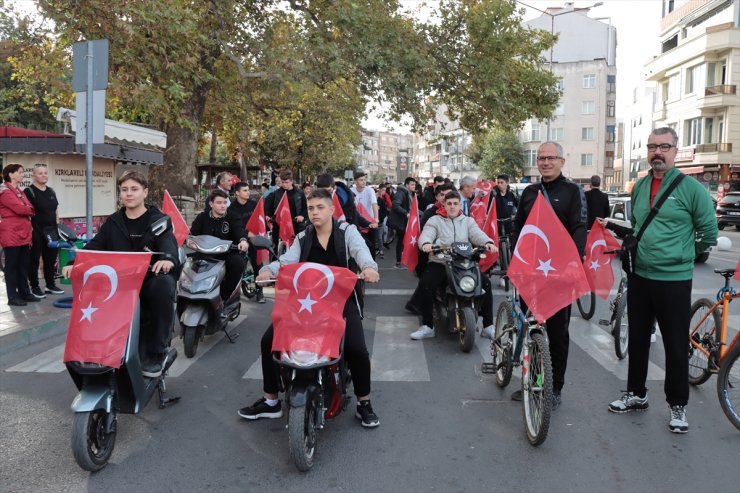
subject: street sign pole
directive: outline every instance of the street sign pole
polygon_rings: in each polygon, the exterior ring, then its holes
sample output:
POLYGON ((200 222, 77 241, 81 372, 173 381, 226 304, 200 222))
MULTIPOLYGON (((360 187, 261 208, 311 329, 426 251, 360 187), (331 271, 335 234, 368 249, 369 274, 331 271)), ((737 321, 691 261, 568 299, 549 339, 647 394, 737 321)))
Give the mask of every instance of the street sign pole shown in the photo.
POLYGON ((87 59, 86 110, 87 114, 86 129, 86 238, 88 241, 92 239, 93 227, 93 221, 92 217, 93 209, 93 128, 93 93, 94 58, 93 51, 93 43, 87 42, 87 59))

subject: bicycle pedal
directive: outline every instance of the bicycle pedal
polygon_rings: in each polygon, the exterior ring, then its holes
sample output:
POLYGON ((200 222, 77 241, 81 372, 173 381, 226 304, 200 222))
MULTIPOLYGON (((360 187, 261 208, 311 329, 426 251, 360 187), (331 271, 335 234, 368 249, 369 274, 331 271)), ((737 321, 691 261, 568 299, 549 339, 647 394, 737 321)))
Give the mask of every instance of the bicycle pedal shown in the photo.
POLYGON ((482 363, 481 368, 481 372, 485 374, 491 374, 496 373, 496 365, 493 363, 482 363))
POLYGON ((606 319, 600 319, 598 323, 599 325, 608 326, 610 325, 610 321, 606 319))

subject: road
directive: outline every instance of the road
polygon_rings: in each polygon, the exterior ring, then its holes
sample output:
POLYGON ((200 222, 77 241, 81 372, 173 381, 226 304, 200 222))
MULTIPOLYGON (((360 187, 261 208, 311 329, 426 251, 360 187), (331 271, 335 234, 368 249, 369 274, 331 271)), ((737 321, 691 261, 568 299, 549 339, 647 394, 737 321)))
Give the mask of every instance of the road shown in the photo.
MULTIPOLYGON (((547 441, 537 449, 527 444, 520 403, 511 402, 508 395, 520 385, 516 375, 508 389, 498 389, 492 376, 480 374, 481 363, 489 360, 489 341, 478 338, 474 352, 465 355, 446 333, 425 341, 411 341, 408 336, 419 322, 402 308, 416 280, 405 271, 395 270, 389 257, 381 263, 381 284, 369 287, 364 324, 373 367, 372 401, 382 423, 378 429, 362 429, 351 411, 341 415, 320 433, 316 464, 310 474, 297 473, 288 454, 286 419, 248 422, 237 417, 236 410, 260 397, 259 341, 268 321, 273 301, 261 306, 245 298, 238 328, 241 334, 234 345, 215 335, 199 348, 197 359, 187 360, 181 352, 168 380, 170 394, 183 397, 180 403, 160 411, 152 402, 140 416, 120 415, 116 445, 110 464, 97 474, 84 473, 75 463, 70 448, 72 414, 69 407, 77 391, 61 365, 62 335, 0 357, 0 452, 0 486, 4 492, 81 491, 284 491, 288 492, 543 491, 603 492, 634 491, 737 491, 740 480, 740 435, 724 417, 717 401, 714 377, 699 388, 692 388, 688 416, 691 429, 687 435, 674 435, 667 430, 668 410, 662 390, 663 360, 661 338, 652 347, 649 388, 650 410, 641 414, 613 415, 606 408, 624 390, 627 361, 616 361, 607 332, 595 322, 606 317, 607 303, 600 299, 591 323, 580 319, 575 308, 570 328, 572 341, 562 407, 554 413, 547 441)), ((695 267, 694 298, 713 297, 721 279, 711 269, 733 267, 740 256, 740 232, 723 231, 733 242, 732 252, 713 252, 707 264, 695 267)), ((733 306, 730 323, 740 328, 740 306, 733 306)), ((495 288, 494 307, 504 299, 502 290, 495 288)))

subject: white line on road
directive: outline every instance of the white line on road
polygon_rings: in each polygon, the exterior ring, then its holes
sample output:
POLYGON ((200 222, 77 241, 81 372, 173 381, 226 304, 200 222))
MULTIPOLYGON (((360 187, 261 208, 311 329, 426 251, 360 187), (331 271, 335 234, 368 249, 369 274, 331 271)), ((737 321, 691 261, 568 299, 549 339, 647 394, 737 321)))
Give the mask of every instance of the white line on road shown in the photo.
POLYGON ((29 372, 52 373, 59 373, 66 370, 63 360, 64 350, 64 343, 50 349, 38 355, 8 369, 7 372, 29 372))
POLYGON ((415 341, 410 339, 409 334, 417 328, 419 318, 410 316, 400 316, 398 317, 377 317, 373 345, 373 352, 371 357, 372 377, 373 381, 430 381, 423 341, 415 341))

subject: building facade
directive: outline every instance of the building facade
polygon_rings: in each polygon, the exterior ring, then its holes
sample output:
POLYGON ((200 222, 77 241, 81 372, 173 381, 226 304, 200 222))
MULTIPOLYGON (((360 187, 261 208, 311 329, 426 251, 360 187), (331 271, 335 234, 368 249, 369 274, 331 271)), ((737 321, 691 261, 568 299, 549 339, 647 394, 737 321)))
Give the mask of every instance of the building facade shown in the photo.
POLYGON ((410 175, 410 166, 413 161, 414 149, 414 139, 412 135, 382 131, 370 130, 362 128, 362 144, 355 149, 354 154, 356 167, 368 173, 372 181, 386 181, 395 182, 402 181, 405 177, 410 175))
MULTIPOLYGON (((653 118, 653 127, 667 126, 675 129, 679 137, 676 165, 686 174, 700 180, 711 193, 721 196, 729 190, 740 190, 740 99, 737 88, 740 83, 740 3, 736 0, 692 0, 682 1, 663 0, 663 16, 660 26, 659 52, 645 67, 647 80, 657 83, 657 100, 653 118)), ((638 177, 647 173, 647 168, 638 171, 638 177)))
POLYGON ((593 174, 599 174, 607 181, 614 177, 615 146, 617 135, 615 108, 616 94, 616 31, 609 18, 592 18, 587 15, 590 9, 576 9, 570 1, 562 8, 549 8, 540 16, 524 23, 529 27, 543 30, 558 34, 558 41, 551 51, 543 53, 551 71, 558 77, 559 88, 562 92, 560 103, 549 121, 530 120, 524 123, 520 138, 525 150, 524 180, 535 181, 539 179, 536 163, 537 148, 543 142, 549 140, 557 142, 563 146, 565 157, 564 174, 575 181, 587 184, 593 174))

